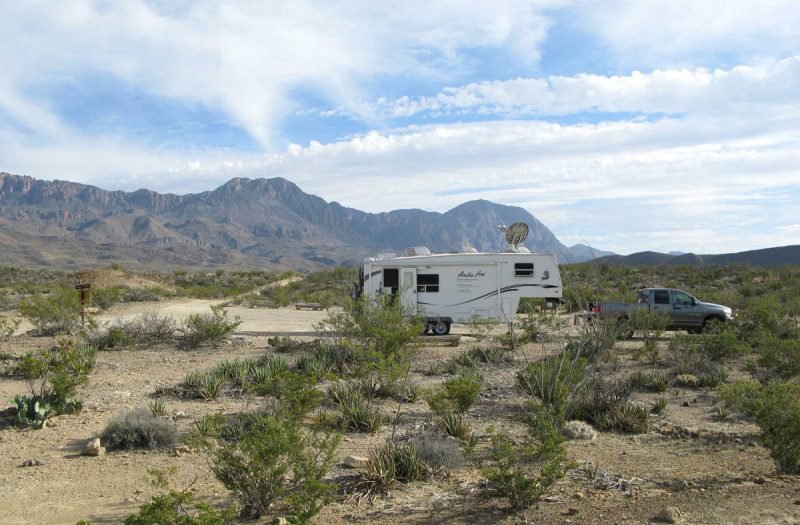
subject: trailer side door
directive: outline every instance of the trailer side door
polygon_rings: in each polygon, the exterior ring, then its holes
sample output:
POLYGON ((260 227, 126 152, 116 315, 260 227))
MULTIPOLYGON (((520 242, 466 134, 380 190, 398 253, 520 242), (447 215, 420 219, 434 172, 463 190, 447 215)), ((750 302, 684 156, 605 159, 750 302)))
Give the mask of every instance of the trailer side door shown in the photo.
POLYGON ((400 270, 401 276, 401 292, 403 305, 410 310, 411 315, 417 315, 417 283, 416 268, 403 268, 400 270))

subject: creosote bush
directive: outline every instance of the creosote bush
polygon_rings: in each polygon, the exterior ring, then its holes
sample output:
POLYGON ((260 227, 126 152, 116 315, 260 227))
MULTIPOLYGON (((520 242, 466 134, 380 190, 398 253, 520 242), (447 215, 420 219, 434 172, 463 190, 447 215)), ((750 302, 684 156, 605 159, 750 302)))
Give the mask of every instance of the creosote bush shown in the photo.
POLYGON ((556 428, 549 423, 539 422, 539 426, 551 428, 540 428, 536 432, 538 439, 517 446, 506 432, 495 432, 492 436, 491 464, 482 471, 488 481, 488 490, 493 496, 507 498, 513 510, 525 510, 538 501, 556 481, 564 476, 567 467, 565 450, 562 443, 562 438, 556 428))
POLYGON ((475 375, 467 374, 463 374, 456 377, 448 379, 431 392, 427 399, 428 404, 433 411, 440 414, 455 411, 462 413, 466 412, 476 401, 481 384, 475 375))
POLYGON ((317 433, 303 429, 295 418, 263 414, 257 424, 238 441, 230 443, 221 440, 211 452, 212 469, 216 476, 239 500, 242 515, 248 517, 260 517, 276 511, 289 517, 290 522, 305 523, 320 511, 333 498, 335 487, 323 479, 332 463, 333 455, 339 441, 339 435, 317 433))
POLYGON ((232 322, 227 317, 227 312, 222 305, 211 305, 211 314, 192 314, 180 325, 179 330, 182 345, 188 348, 197 348, 203 345, 209 345, 215 348, 228 336, 234 332, 241 325, 241 320, 237 315, 232 322))
POLYGON ((129 320, 120 322, 119 326, 125 335, 131 339, 136 346, 147 346, 171 343, 175 338, 178 327, 178 325, 174 318, 170 316, 162 316, 155 312, 145 312, 129 320))
POLYGON ((154 414, 150 408, 140 407, 125 412, 113 419, 106 427, 100 436, 102 444, 110 450, 144 448, 153 449, 171 446, 177 442, 177 431, 174 424, 163 416, 154 414))
POLYGON ((41 335, 49 335, 70 334, 76 327, 80 319, 81 306, 79 296, 74 289, 67 287, 58 287, 47 295, 38 294, 19 302, 18 307, 20 314, 29 320, 41 335))
POLYGON ((732 384, 723 386, 720 390, 720 397, 730 406, 738 409, 754 419, 762 431, 761 439, 783 472, 794 474, 800 473, 800 385, 777 382, 771 382, 765 385, 754 382, 739 381, 732 384))

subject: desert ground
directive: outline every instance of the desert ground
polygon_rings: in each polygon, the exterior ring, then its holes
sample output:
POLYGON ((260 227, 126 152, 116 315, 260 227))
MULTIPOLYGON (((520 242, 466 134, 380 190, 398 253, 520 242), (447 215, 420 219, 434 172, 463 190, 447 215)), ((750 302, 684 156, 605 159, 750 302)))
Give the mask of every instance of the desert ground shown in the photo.
MULTIPOLYGON (((520 431, 515 418, 521 408, 508 370, 486 367, 479 401, 466 414, 479 440, 474 453, 446 475, 406 485, 398 485, 385 497, 356 501, 341 495, 315 518, 316 523, 482 523, 634 524, 658 522, 665 508, 670 508, 675 522, 691 524, 800 524, 800 478, 779 474, 770 454, 759 442, 759 429, 751 422, 735 416, 722 421, 713 418, 716 400, 713 392, 698 388, 670 387, 665 394, 636 393, 635 402, 647 405, 660 395, 667 398, 667 409, 652 418, 652 430, 639 436, 602 431, 592 440, 567 442, 572 468, 538 504, 524 511, 512 511, 504 500, 485 496, 480 466, 489 446, 489 427, 520 431)), ((4 496, 0 516, 2 524, 73 524, 82 519, 98 524, 120 523, 161 490, 149 484, 149 469, 175 469, 170 479, 172 488, 189 488, 199 500, 225 505, 234 501, 214 477, 202 452, 177 453, 172 450, 114 451, 95 458, 78 454, 85 441, 100 433, 114 415, 131 408, 146 406, 157 388, 176 386, 188 372, 211 367, 230 357, 253 357, 272 351, 265 334, 308 337, 327 312, 286 309, 259 309, 231 306, 229 316, 239 315, 243 321, 236 335, 218 349, 180 350, 171 346, 99 351, 95 368, 81 393, 86 408, 79 414, 56 416, 42 430, 27 430, 8 425, 0 427, 0 491, 4 496), (34 458, 40 465, 21 466, 34 458)), ((258 397, 222 395, 213 402, 165 397, 168 413, 182 432, 188 432, 196 419, 211 413, 233 413, 259 405, 258 397)), ((118 305, 98 318, 101 323, 153 311, 180 319, 191 313, 207 311, 211 301, 171 299, 167 301, 118 305)), ((448 360, 476 344, 463 326, 454 326, 454 333, 465 335, 458 347, 426 345, 414 361, 411 380, 428 387, 444 379, 424 373, 434 364, 448 360)), ((344 481, 354 473, 338 464, 347 455, 363 456, 370 447, 384 442, 390 430, 386 425, 376 434, 346 433, 336 453, 337 463, 328 478, 344 481)), ((432 414, 423 398, 402 408, 399 433, 409 433, 431 424, 432 414)), ((29 326, 22 325, 15 336, 0 349, 14 355, 53 345, 53 338, 26 336, 29 326)), ((614 351, 624 371, 648 368, 641 360, 633 360, 634 349, 641 345, 636 339, 617 344, 614 351)), ((0 397, 9 407, 14 396, 27 391, 24 380, 0 379, 0 397)), ((533 359, 541 349, 532 344, 526 351, 533 359)), ((396 403, 388 400, 383 407, 389 413, 396 409, 396 403)), ((731 375, 740 373, 736 363, 729 365, 731 375)), ((252 523, 269 523, 272 516, 252 523)), ((291 362, 297 355, 283 354, 291 362)))

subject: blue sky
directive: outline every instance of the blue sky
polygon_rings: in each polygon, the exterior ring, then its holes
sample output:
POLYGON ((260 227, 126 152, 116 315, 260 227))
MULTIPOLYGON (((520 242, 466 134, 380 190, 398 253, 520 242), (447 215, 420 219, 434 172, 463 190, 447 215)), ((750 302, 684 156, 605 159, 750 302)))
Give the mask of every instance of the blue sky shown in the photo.
POLYGON ((373 212, 404 208, 444 211, 468 200, 482 198, 528 209, 567 244, 584 243, 623 254, 643 250, 721 253, 800 243, 800 12, 794 1, 513 1, 460 3, 410 0, 399 5, 370 2, 128 0, 124 2, 77 0, 68 2, 4 2, 0 46, 0 171, 94 184, 103 188, 187 193, 212 189, 234 177, 284 177, 326 200, 373 212))

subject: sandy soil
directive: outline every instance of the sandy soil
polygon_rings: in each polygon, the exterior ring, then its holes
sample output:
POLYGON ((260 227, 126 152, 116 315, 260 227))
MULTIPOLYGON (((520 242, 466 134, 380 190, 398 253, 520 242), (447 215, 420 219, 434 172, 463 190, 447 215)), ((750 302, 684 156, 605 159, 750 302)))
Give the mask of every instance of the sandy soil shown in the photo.
MULTIPOLYGON (((590 442, 569 442, 569 455, 577 467, 590 464, 595 468, 574 468, 540 504, 522 513, 509 512, 506 502, 481 496, 481 474, 475 460, 468 460, 448 477, 399 487, 387 498, 358 504, 342 498, 322 511, 317 523, 571 523, 650 523, 664 507, 678 507, 683 523, 710 524, 800 523, 800 482, 797 477, 779 475, 766 449, 758 443, 758 429, 751 423, 735 418, 721 422, 713 419, 713 393, 695 389, 669 389, 666 414, 655 419, 652 432, 637 436, 603 433, 590 442)), ((43 430, 0 429, 0 491, 4 495, 0 516, 0 524, 73 524, 82 518, 97 523, 119 523, 159 490, 148 484, 148 469, 176 469, 171 481, 175 488, 189 487, 200 499, 222 504, 230 501, 225 489, 215 480, 202 453, 176 455, 171 451, 113 452, 101 457, 84 457, 76 453, 85 441, 102 430, 111 417, 129 408, 145 406, 157 387, 177 385, 187 372, 210 367, 231 356, 249 357, 272 351, 263 336, 236 336, 230 345, 214 350, 182 351, 170 347, 101 352, 83 396, 86 409, 78 415, 57 416, 43 430), (20 467, 28 458, 41 460, 41 466, 20 467)), ((480 440, 475 458, 486 457, 489 425, 520 429, 512 418, 519 410, 519 399, 514 398, 509 371, 485 370, 487 381, 479 402, 467 415, 480 440)), ((229 314, 242 316, 241 332, 310 332, 325 312, 233 308, 229 314)), ((231 413, 259 404, 259 400, 224 396, 215 401, 167 399, 167 408, 181 431, 188 431, 195 419, 214 412, 231 413)), ((102 317, 103 322, 133 316, 148 309, 179 317, 208 309, 208 301, 176 301, 147 305, 125 305, 102 317)), ((425 347, 414 366, 413 381, 429 385, 442 379, 422 374, 432 365, 467 349, 471 343, 465 339, 459 348, 425 347)), ((364 455, 368 447, 384 441, 388 428, 374 435, 346 434, 336 455, 339 459, 351 454, 364 455)), ((405 433, 432 420, 426 403, 421 400, 404 408, 400 431, 405 433)), ((19 336, 1 346, 0 350, 16 354, 53 344, 51 339, 19 336)), ((7 401, 26 390, 25 381, 1 379, 0 399, 7 401)), ((618 351, 623 368, 632 370, 643 365, 630 359, 633 349, 640 341, 623 344, 618 351)), ((657 396, 639 393, 637 401, 648 404, 657 396)), ((337 467, 330 476, 341 477, 352 473, 337 467)))

